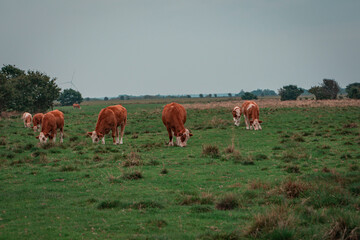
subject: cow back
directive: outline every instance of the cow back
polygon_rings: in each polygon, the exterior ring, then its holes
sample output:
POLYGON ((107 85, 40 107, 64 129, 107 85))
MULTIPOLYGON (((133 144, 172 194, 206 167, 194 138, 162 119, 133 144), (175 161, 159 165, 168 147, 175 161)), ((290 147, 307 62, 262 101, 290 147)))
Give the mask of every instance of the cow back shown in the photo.
POLYGON ((126 124, 127 118, 127 112, 126 108, 125 108, 121 105, 117 105, 113 106, 110 106, 106 108, 112 110, 115 115, 117 123, 117 126, 119 126, 123 124, 126 124))
POLYGON ((54 116, 57 129, 58 128, 63 128, 64 126, 64 115, 61 111, 57 110, 54 110, 50 112, 47 114, 52 114, 54 116))
POLYGON ((173 102, 174 103, 167 104, 164 108, 162 114, 162 120, 165 126, 168 126, 172 128, 174 127, 176 128, 181 127, 179 128, 184 128, 184 123, 185 125, 187 115, 186 112, 185 108, 181 105, 173 102))

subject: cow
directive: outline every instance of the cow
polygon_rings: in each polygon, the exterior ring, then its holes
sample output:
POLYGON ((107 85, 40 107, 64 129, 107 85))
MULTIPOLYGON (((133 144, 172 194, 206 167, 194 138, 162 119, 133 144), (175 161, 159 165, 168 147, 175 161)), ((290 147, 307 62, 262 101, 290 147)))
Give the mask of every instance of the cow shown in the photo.
POLYGON ((25 129, 26 128, 31 128, 32 116, 30 113, 26 112, 22 115, 22 118, 20 119, 23 119, 25 129))
POLYGON ((262 123, 263 122, 259 120, 259 108, 257 104, 253 101, 245 101, 242 105, 241 109, 241 113, 244 114, 246 129, 262 130, 260 123, 262 123))
POLYGON ((73 109, 77 108, 80 109, 81 109, 80 105, 75 103, 73 105, 73 109))
POLYGON ((234 123, 237 127, 238 126, 240 125, 241 115, 241 108, 239 106, 235 106, 232 111, 232 112, 234 123))
POLYGON ((41 129, 42 119, 44 115, 43 113, 38 113, 34 115, 33 118, 33 128, 34 132, 42 130, 41 129))
POLYGON ((120 105, 116 105, 114 106, 110 106, 105 108, 101 110, 99 114, 98 119, 96 126, 95 131, 86 133, 92 138, 93 143, 97 143, 101 140, 103 145, 105 142, 105 135, 112 131, 113 144, 123 144, 123 136, 125 128, 127 121, 127 109, 120 105), (121 138, 119 142, 119 131, 118 127, 121 127, 121 132, 120 134, 121 138), (116 135, 116 140, 114 139, 116 135))
POLYGON ((49 139, 53 141, 54 144, 56 140, 57 130, 58 128, 60 131, 60 143, 64 142, 63 141, 64 115, 61 111, 57 110, 53 110, 53 111, 47 113, 43 115, 42 122, 41 131, 39 135, 40 136, 35 137, 40 140, 40 143, 46 143, 49 139))
POLYGON ((184 125, 186 121, 186 111, 184 107, 177 103, 173 102, 171 103, 166 105, 163 110, 162 115, 162 120, 168 132, 169 137, 169 141, 168 145, 170 146, 174 146, 173 140, 173 136, 177 137, 176 138, 176 144, 181 147, 185 147, 187 144, 188 139, 193 135, 189 130, 184 127, 184 125))

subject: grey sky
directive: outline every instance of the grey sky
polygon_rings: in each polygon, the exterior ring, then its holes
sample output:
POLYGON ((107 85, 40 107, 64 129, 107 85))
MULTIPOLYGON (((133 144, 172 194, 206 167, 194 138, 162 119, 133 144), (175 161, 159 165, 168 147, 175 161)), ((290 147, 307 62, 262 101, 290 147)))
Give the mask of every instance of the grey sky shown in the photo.
POLYGON ((61 83, 70 81, 74 72, 74 83, 84 97, 117 96, 121 94, 141 95, 148 94, 159 94, 236 93, 242 89, 248 91, 260 88, 278 89, 285 85, 294 84, 306 88, 319 84, 324 77, 337 80, 341 87, 360 80, 360 0, 209 0, 205 1, 191 0, 120 0, 116 1, 104 0, 93 1, 87 0, 0 0, 0 64, 13 64, 22 69, 40 70, 52 77, 56 77, 60 87, 68 89, 71 85, 61 83))

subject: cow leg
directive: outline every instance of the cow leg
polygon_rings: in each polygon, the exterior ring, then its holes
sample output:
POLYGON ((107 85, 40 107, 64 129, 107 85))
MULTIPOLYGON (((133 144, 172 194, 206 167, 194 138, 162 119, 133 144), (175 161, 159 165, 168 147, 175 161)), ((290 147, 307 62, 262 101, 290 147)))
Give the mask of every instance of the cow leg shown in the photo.
POLYGON ((112 129, 112 133, 113 143, 114 145, 118 144, 115 138, 117 135, 118 137, 118 131, 117 127, 115 127, 112 129))
POLYGON ((172 132, 171 128, 167 128, 168 133, 169 137, 169 142, 168 146, 174 146, 173 139, 173 130, 172 132))
POLYGON ((61 128, 60 131, 60 143, 63 143, 63 136, 64 136, 63 132, 63 128, 61 128))
POLYGON ((120 135, 121 139, 120 140, 120 144, 123 144, 123 137, 125 128, 125 124, 124 122, 121 126, 121 130, 120 135))
POLYGON ((245 119, 246 129, 249 129, 249 121, 248 116, 244 116, 245 119))
POLYGON ((119 130, 117 126, 116 129, 116 144, 118 145, 120 143, 119 138, 119 130))
POLYGON ((102 144, 105 144, 105 135, 102 139, 102 144))

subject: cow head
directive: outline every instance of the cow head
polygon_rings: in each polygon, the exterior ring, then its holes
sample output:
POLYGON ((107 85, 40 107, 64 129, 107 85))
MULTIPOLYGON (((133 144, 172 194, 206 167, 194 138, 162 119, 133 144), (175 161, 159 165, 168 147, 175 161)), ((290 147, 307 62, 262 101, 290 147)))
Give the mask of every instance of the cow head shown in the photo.
POLYGON ((253 130, 262 130, 260 123, 262 123, 262 121, 257 119, 255 119, 255 120, 250 122, 251 126, 255 129, 253 130))
POLYGON ((181 147, 185 147, 187 144, 188 139, 192 136, 194 135, 187 129, 183 130, 185 131, 179 133, 178 136, 176 136, 177 145, 181 147))
POLYGON ((45 134, 42 132, 40 132, 39 136, 36 136, 37 139, 39 139, 41 144, 43 144, 47 142, 49 138, 49 134, 45 134))
POLYGON ((98 133, 95 131, 91 132, 88 132, 87 135, 91 137, 93 143, 98 143, 104 136, 103 134, 99 133, 98 133))
POLYGON ((31 121, 27 121, 26 123, 26 127, 29 128, 31 128, 31 121))
POLYGON ((239 107, 235 107, 232 112, 234 123, 237 127, 238 126, 240 125, 241 115, 241 111, 239 107))
POLYGON ((40 131, 41 127, 40 123, 39 125, 36 125, 32 127, 32 128, 34 132, 39 131, 40 131))

